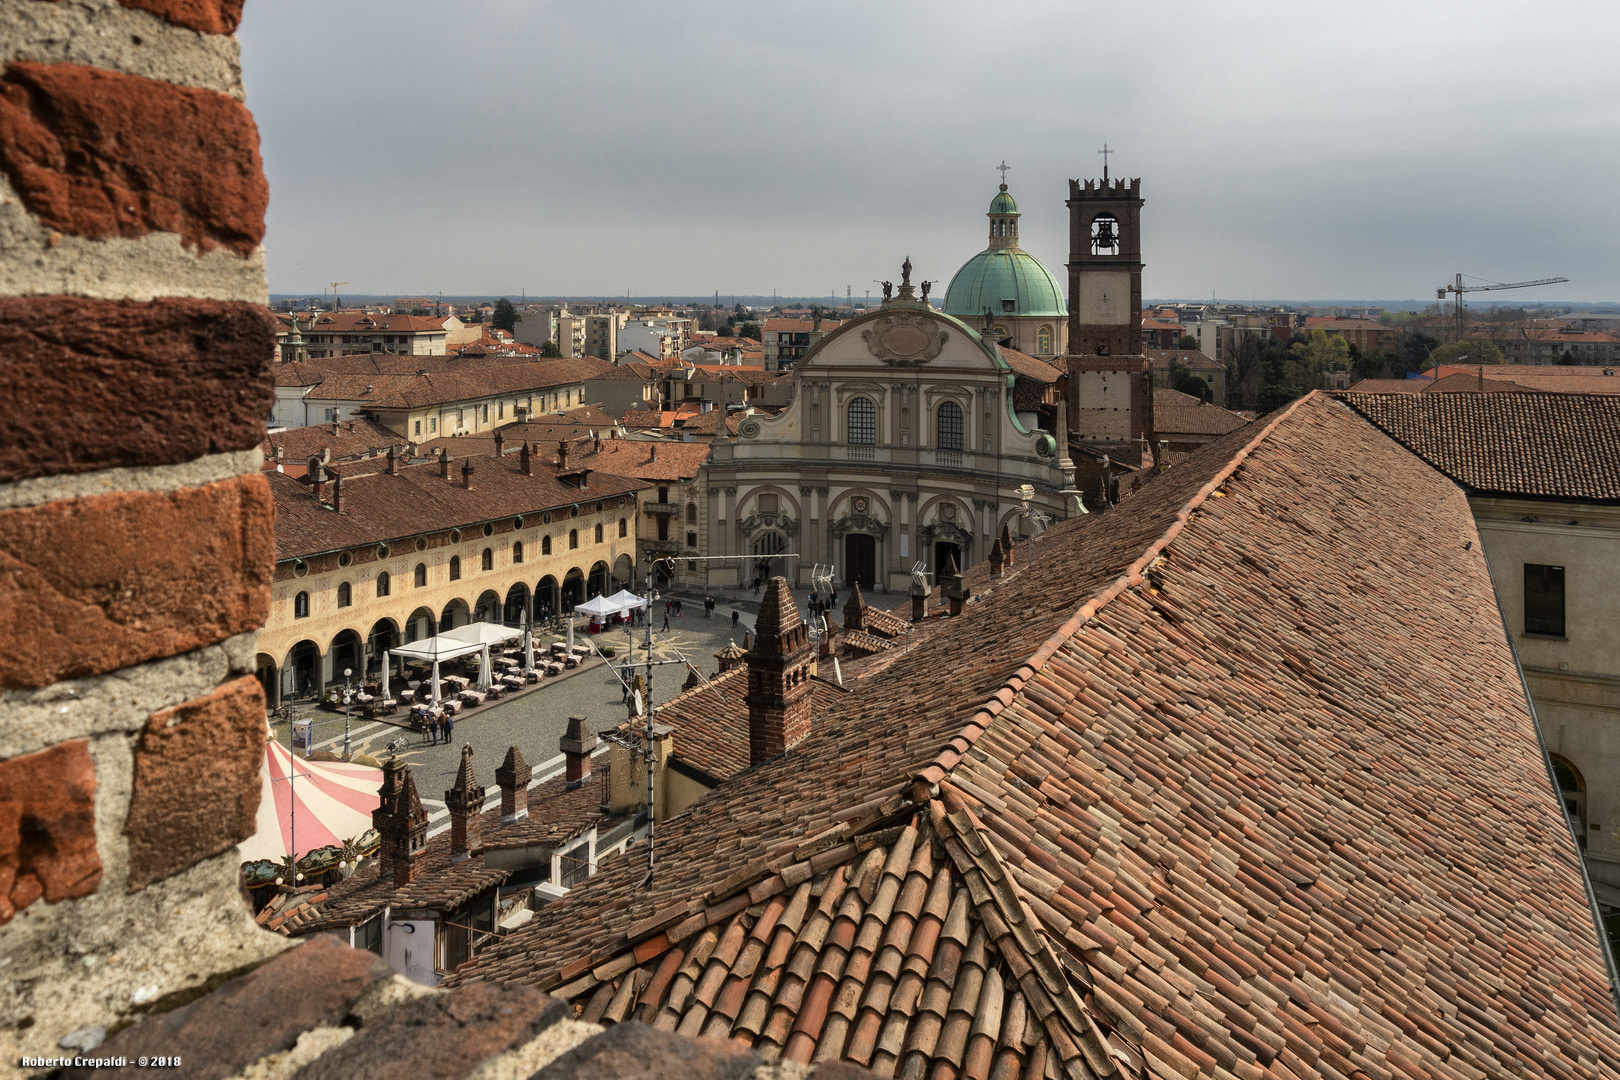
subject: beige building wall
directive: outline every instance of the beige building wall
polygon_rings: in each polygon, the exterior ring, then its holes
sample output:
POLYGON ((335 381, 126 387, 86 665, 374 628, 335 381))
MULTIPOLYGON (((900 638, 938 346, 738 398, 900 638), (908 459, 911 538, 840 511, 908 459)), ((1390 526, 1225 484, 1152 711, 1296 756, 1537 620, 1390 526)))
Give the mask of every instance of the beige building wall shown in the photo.
MULTIPOLYGON (((489 621, 501 621, 505 600, 513 586, 522 586, 531 603, 578 580, 582 600, 584 585, 599 563, 621 582, 633 572, 637 548, 634 496, 617 494, 605 500, 582 500, 577 518, 566 509, 526 516, 520 529, 513 518, 490 524, 490 536, 479 526, 407 538, 391 544, 324 553, 304 560, 287 558, 277 562, 269 620, 259 636, 258 665, 262 680, 274 679, 272 697, 304 696, 304 675, 292 661, 293 648, 302 642, 312 643, 321 655, 317 673, 309 673, 317 686, 341 680, 344 657, 334 657, 334 646, 347 631, 360 642, 357 680, 382 650, 369 647, 374 629, 383 624, 410 642, 436 633, 439 620, 453 607, 452 624, 463 625, 479 612, 480 600, 493 593, 495 606, 489 621), (298 594, 308 594, 309 616, 299 618, 295 613, 298 594), (389 596, 377 596, 378 576, 385 571, 389 576, 389 596), (338 607, 339 585, 350 585, 351 605, 338 607), (460 557, 460 580, 450 580, 451 557, 460 557), (415 586, 415 567, 426 567, 426 586, 415 586), (481 570, 484 549, 491 550, 493 569, 481 570), (514 541, 523 541, 523 562, 514 562, 514 541), (596 525, 603 527, 603 541, 595 541, 596 525), (578 535, 578 547, 570 547, 570 532, 578 535), (552 554, 542 554, 549 536, 552 554), (622 520, 626 536, 618 535, 622 520)), ((557 595, 552 593, 549 606, 558 611, 557 595)))
POLYGON ((1574 801, 1585 837, 1588 866, 1601 902, 1620 908, 1620 508, 1590 504, 1474 497, 1470 499, 1507 625, 1516 646, 1549 752, 1572 767, 1585 791, 1565 794, 1566 803, 1574 801), (1566 632, 1561 638, 1525 632, 1525 564, 1564 567, 1566 632))

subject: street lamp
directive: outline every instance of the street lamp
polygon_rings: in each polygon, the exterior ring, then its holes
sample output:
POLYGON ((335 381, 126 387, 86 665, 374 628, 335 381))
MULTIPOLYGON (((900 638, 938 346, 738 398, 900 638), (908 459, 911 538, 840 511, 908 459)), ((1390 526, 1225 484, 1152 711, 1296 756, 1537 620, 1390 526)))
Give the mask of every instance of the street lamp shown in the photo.
POLYGON ((352 759, 352 752, 350 726, 350 707, 353 691, 351 679, 352 669, 346 667, 343 672, 345 682, 342 700, 344 707, 345 728, 343 760, 347 762, 352 759))

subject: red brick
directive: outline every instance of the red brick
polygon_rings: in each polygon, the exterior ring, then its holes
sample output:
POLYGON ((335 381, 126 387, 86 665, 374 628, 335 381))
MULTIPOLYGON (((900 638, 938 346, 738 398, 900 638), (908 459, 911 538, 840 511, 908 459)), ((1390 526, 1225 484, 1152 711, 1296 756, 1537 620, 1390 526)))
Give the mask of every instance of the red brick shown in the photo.
POLYGON ((0 924, 8 923, 15 913, 41 897, 52 903, 91 894, 98 888, 102 872, 95 837, 94 802, 95 775, 86 740, 76 740, 0 763, 0 924))
POLYGON ((235 32, 241 19, 244 0, 118 0, 123 7, 148 11, 176 25, 209 34, 230 34, 235 32))
POLYGON ((203 251, 223 246, 246 257, 262 240, 268 195, 254 121, 244 105, 219 93, 76 65, 19 61, 8 64, 0 81, 0 161, 26 207, 48 226, 86 238, 137 237, 153 232, 178 232, 184 243, 203 251))
POLYGON ((261 792, 260 764, 266 740, 264 690, 255 678, 247 675, 220 688, 210 695, 152 715, 140 736, 135 756, 133 795, 124 831, 129 841, 130 891, 136 891, 232 847, 252 834, 261 792))
POLYGON ((0 433, 0 482, 123 466, 147 466, 185 462, 205 454, 252 448, 263 438, 264 420, 275 398, 269 366, 274 347, 274 328, 268 313, 257 305, 190 299, 166 299, 146 303, 55 297, 0 298, 0 399, 12 403, 11 420, 0 433))
POLYGON ((273 505, 262 473, 199 487, 164 493, 127 493, 98 496, 0 512, 0 687, 40 687, 61 679, 96 674, 197 648, 261 626, 267 616, 274 554, 273 505))

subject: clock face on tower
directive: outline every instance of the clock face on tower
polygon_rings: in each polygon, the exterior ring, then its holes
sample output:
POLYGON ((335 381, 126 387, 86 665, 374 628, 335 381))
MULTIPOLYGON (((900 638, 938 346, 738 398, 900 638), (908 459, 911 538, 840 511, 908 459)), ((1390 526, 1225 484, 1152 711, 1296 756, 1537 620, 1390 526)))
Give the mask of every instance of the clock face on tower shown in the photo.
POLYGON ((1079 322, 1083 324, 1121 325, 1129 322, 1132 310, 1131 289, 1131 273, 1127 268, 1102 270, 1088 268, 1079 275, 1077 305, 1079 322))

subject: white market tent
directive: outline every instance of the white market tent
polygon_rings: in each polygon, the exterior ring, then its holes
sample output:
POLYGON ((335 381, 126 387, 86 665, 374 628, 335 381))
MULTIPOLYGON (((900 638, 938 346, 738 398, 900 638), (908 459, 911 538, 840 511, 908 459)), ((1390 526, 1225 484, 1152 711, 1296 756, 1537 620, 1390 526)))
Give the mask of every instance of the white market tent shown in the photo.
POLYGON ((398 646, 383 653, 383 670, 387 673, 390 655, 395 655, 429 661, 433 664, 432 681, 432 699, 435 705, 438 701, 439 662, 477 653, 481 655, 480 679, 487 683, 490 673, 489 650, 492 645, 497 645, 525 636, 526 630, 488 622, 472 622, 413 643, 398 646))
POLYGON ((621 590, 609 597, 609 601, 621 604, 621 611, 627 611, 635 609, 648 609, 651 600, 638 596, 626 588, 621 590))
POLYGON ((598 596, 574 606, 574 614, 582 614, 598 619, 620 614, 627 610, 623 605, 606 596, 598 596))

